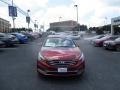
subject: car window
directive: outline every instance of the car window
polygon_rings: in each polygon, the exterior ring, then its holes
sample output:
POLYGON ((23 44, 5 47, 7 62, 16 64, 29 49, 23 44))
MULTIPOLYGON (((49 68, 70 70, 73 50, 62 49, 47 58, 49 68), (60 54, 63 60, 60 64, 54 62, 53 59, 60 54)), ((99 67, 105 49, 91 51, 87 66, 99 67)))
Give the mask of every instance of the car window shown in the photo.
POLYGON ((59 38, 51 38, 47 39, 44 46, 49 47, 75 47, 75 45, 72 40, 59 38))
POLYGON ((114 41, 120 41, 120 38, 118 38, 114 41))
POLYGON ((99 39, 101 39, 102 40, 110 38, 110 36, 106 36, 99 39))
POLYGON ((110 37, 110 40, 114 40, 119 37, 110 37))
POLYGON ((18 34, 18 35, 23 36, 25 36, 23 34, 19 33, 18 34))
POLYGON ((2 35, 0 35, 0 37, 5 37, 2 35))

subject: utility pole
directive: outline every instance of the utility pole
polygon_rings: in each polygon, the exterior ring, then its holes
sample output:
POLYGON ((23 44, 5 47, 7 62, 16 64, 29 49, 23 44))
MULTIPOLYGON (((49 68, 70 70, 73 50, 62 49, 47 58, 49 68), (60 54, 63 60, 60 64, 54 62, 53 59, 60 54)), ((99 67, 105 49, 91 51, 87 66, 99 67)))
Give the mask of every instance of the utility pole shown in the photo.
POLYGON ((35 20, 35 25, 34 23, 35 31, 36 31, 37 24, 36 23, 37 20, 35 20))
POLYGON ((28 28, 29 30, 30 18, 29 14, 30 10, 28 8, 27 12, 26 21, 28 24, 28 28))
POLYGON ((78 27, 78 5, 74 5, 75 8, 76 6, 76 16, 77 26, 80 32, 80 27, 78 27))
POLYGON ((62 17, 60 15, 59 20, 60 23, 62 17))
MULTIPOLYGON (((15 28, 15 17, 12 15, 13 24, 13 28, 15 28)), ((14 4, 13 6, 13 0, 12 1, 12 11, 13 9, 14 4)))
POLYGON ((76 6, 76 20, 78 24, 78 5, 74 5, 75 8, 76 6))

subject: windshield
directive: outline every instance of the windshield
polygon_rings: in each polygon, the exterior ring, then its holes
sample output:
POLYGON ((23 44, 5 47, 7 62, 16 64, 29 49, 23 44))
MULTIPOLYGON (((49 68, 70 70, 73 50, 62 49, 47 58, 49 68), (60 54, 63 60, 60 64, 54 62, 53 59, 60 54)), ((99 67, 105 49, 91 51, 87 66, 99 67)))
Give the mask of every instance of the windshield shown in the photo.
POLYGON ((120 41, 120 37, 116 39, 114 40, 116 41, 120 41))
POLYGON ((73 41, 68 39, 58 38, 48 38, 46 41, 44 46, 47 47, 75 47, 75 45, 73 41))
POLYGON ((108 35, 99 39, 104 40, 110 38, 110 36, 108 35))
POLYGON ((110 40, 114 40, 118 38, 119 37, 111 37, 110 40))

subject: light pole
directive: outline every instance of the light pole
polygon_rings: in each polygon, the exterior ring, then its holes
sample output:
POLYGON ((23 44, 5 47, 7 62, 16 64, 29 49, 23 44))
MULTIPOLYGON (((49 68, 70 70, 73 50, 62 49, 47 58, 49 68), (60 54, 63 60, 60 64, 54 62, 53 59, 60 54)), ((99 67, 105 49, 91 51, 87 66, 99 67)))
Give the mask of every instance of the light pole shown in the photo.
POLYGON ((105 17, 105 20, 106 32, 108 28, 107 27, 107 17, 105 17))
POLYGON ((60 15, 59 20, 60 23, 62 17, 60 15))
POLYGON ((35 25, 34 23, 35 31, 36 31, 37 24, 36 23, 37 20, 35 20, 35 25))
POLYGON ((76 20, 78 24, 78 5, 74 5, 75 8, 76 6, 76 20))
POLYGON ((105 17, 105 23, 107 26, 107 17, 105 17))
POLYGON ((29 14, 30 10, 28 8, 27 13, 26 21, 28 24, 28 30, 29 28, 30 21, 30 17, 29 14))
MULTIPOLYGON (((16 18, 12 15, 13 24, 13 28, 15 28, 15 20, 16 18)), ((12 10, 13 8, 13 0, 12 1, 12 10)))
POLYGON ((35 23, 37 24, 37 31, 39 27, 39 22, 35 23))
POLYGON ((78 31, 80 31, 80 28, 78 24, 78 5, 74 5, 75 8, 76 6, 76 19, 77 23, 78 31))

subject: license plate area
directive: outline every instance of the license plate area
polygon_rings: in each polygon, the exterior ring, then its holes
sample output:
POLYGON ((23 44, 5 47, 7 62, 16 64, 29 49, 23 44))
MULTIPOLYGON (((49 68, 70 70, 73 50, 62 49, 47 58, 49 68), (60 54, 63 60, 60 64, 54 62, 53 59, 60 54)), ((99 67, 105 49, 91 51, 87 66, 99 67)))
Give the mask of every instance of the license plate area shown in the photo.
POLYGON ((58 68, 58 72, 61 73, 66 73, 67 72, 67 68, 58 68))
POLYGON ((103 44, 103 46, 108 46, 105 44, 103 44))

